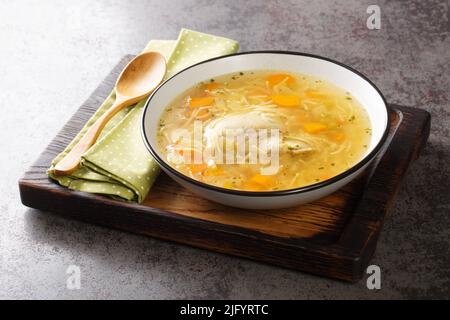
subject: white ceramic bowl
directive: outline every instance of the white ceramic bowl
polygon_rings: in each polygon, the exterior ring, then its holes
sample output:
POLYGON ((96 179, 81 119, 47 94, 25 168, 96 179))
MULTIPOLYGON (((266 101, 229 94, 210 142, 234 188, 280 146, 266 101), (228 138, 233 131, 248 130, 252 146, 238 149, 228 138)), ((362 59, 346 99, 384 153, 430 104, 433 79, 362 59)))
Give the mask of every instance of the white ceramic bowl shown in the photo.
POLYGON ((269 209, 289 207, 312 201, 325 196, 339 189, 352 180, 368 166, 379 151, 387 137, 389 118, 388 108, 384 98, 378 88, 362 74, 343 64, 329 59, 304 53, 275 51, 258 51, 241 53, 225 56, 204 61, 183 70, 166 81, 149 97, 145 107, 142 123, 142 133, 145 144, 152 155, 166 173, 181 185, 204 198, 230 206, 252 209, 269 209), (159 119, 166 106, 177 96, 197 83, 222 75, 247 70, 284 70, 288 72, 308 74, 328 80, 349 92, 361 103, 368 113, 371 122, 372 132, 371 141, 363 158, 355 165, 346 171, 328 180, 311 185, 295 189, 263 192, 231 190, 210 185, 197 181, 177 171, 166 163, 157 146, 157 132, 159 119))

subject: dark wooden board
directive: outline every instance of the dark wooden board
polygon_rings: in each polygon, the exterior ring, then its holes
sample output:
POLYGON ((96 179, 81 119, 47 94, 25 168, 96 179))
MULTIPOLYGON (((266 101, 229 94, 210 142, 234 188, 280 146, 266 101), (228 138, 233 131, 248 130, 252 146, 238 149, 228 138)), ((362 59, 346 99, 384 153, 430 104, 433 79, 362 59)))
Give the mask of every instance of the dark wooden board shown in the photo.
POLYGON ((376 160, 359 178, 332 195, 309 204, 282 210, 245 210, 226 207, 200 198, 178 185, 165 175, 161 174, 144 203, 140 205, 113 200, 102 196, 70 190, 60 186, 48 179, 46 171, 54 157, 64 149, 109 94, 120 71, 133 56, 123 57, 120 62, 69 121, 19 182, 21 198, 24 205, 96 224, 229 254, 338 279, 355 282, 360 279, 373 254, 383 222, 409 165, 419 154, 429 135, 430 115, 425 111, 391 104, 392 119, 389 138, 376 160))

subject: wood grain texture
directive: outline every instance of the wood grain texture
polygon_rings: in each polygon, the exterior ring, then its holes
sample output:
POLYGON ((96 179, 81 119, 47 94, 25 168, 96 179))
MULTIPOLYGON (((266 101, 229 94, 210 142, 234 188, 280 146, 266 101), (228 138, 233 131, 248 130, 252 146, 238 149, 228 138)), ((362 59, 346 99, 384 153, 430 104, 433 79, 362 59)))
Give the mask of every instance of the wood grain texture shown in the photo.
POLYGON ((51 161, 69 143, 104 100, 112 88, 119 73, 132 56, 125 56, 70 120, 19 182, 22 203, 28 206, 88 222, 220 252, 239 256, 342 280, 356 281, 362 277, 364 270, 373 254, 386 213, 394 200, 401 181, 409 165, 419 154, 429 135, 430 114, 422 110, 398 106, 391 106, 392 119, 389 138, 373 165, 357 179, 332 195, 309 204, 282 210, 249 210, 230 208, 200 198, 177 184, 164 174, 159 177, 146 200, 140 205, 117 201, 101 196, 66 189, 49 180, 45 172, 51 161))

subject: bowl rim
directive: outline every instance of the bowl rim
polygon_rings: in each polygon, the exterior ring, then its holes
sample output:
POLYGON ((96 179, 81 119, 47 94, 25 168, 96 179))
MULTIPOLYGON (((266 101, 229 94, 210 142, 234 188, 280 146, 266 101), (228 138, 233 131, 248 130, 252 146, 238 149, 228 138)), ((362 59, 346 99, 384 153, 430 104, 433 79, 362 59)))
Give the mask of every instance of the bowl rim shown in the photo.
POLYGON ((385 98, 378 87, 366 76, 362 73, 343 63, 329 58, 313 54, 293 51, 273 50, 258 50, 256 51, 249 51, 230 54, 208 59, 192 65, 178 72, 170 77, 157 87, 148 98, 145 104, 141 120, 141 135, 145 145, 152 156, 159 165, 181 179, 198 186, 204 188, 217 192, 240 196, 263 197, 285 196, 290 195, 304 193, 322 188, 333 184, 347 177, 356 172, 370 162, 380 150, 387 139, 389 131, 389 125, 391 121, 390 108, 387 103, 385 98), (197 66, 213 61, 241 55, 251 55, 253 54, 296 55, 319 59, 336 64, 343 67, 359 76, 373 87, 380 96, 384 105, 387 118, 387 122, 383 134, 377 144, 371 152, 350 168, 331 178, 320 182, 297 188, 283 190, 263 191, 250 191, 230 189, 220 187, 208 184, 194 179, 176 170, 162 159, 154 149, 149 141, 145 126, 145 120, 148 110, 150 102, 159 90, 175 78, 186 71, 197 66))

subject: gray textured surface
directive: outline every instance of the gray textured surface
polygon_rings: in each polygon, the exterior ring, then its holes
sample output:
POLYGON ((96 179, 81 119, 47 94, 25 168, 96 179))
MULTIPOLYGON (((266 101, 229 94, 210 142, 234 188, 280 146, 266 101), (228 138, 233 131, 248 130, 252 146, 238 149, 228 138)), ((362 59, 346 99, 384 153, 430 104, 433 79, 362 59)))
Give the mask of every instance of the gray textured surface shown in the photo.
POLYGON ((382 29, 376 32, 365 27, 366 7, 376 1, 274 1, 188 1, 40 1, 0 1, 0 97, 2 113, 0 123, 2 153, 0 191, 0 298, 322 298, 450 298, 450 201, 449 197, 450 109, 450 46, 448 1, 377 1, 382 10, 382 29), (22 207, 18 195, 17 180, 78 106, 124 54, 138 52, 149 39, 174 39, 182 26, 240 40, 242 50, 261 49, 280 49, 304 51, 324 55, 347 63, 368 75, 380 88, 390 102, 423 108, 432 113, 432 133, 424 154, 411 168, 392 211, 385 224, 373 262, 382 268, 382 289, 376 292, 367 290, 364 281, 352 285, 278 268, 76 222, 22 207), (81 291, 66 290, 66 269, 71 263, 82 267, 81 291))

